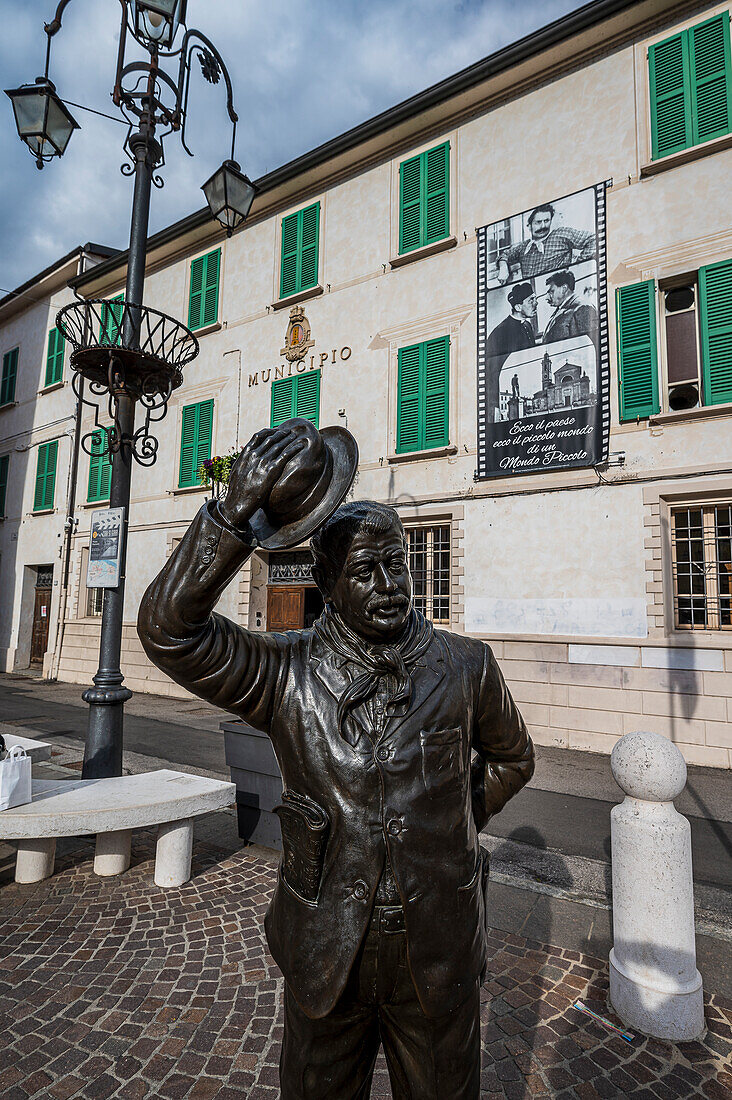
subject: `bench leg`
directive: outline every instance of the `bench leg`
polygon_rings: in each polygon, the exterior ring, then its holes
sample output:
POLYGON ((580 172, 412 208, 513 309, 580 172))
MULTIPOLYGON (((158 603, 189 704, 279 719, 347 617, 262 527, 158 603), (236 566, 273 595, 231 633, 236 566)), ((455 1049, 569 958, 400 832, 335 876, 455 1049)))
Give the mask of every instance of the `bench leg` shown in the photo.
POLYGON ((116 876, 127 870, 130 864, 131 852, 131 829, 97 834, 94 865, 94 873, 99 876, 116 876))
POLYGON ((53 873, 55 860, 56 838, 41 838, 35 839, 19 840, 16 864, 15 882, 25 884, 35 883, 50 877, 53 873))
POLYGON ((189 880, 191 871, 192 842, 193 838, 193 820, 189 818, 159 825, 156 852, 155 874, 154 879, 156 885, 162 887, 175 887, 180 886, 189 880))

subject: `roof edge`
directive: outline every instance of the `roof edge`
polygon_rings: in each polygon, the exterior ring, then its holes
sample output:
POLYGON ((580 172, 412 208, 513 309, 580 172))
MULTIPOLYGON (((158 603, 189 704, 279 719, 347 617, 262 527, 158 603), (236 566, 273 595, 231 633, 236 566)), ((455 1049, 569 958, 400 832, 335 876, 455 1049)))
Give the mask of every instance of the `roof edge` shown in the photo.
POLYGON ((74 258, 88 253, 105 257, 104 263, 120 254, 120 250, 111 247, 90 242, 81 245, 77 245, 64 255, 54 261, 44 269, 30 278, 0 299, 0 312, 6 306, 14 302, 19 298, 24 296, 36 285, 50 276, 53 272, 69 263, 74 258))

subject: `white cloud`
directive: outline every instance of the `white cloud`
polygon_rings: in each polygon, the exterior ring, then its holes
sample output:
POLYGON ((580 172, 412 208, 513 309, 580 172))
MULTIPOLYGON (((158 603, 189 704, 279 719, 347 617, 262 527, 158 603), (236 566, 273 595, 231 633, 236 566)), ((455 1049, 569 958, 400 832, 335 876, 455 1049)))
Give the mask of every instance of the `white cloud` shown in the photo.
MULTIPOLYGON (((307 6, 292 0, 218 0, 217 4, 189 2, 189 23, 207 34, 219 49, 231 74, 238 114, 237 157, 253 179, 579 6, 578 0, 452 0, 372 0, 312 0, 307 6)), ((3 156, 0 160, 1 236, 0 287, 11 289, 86 239, 123 248, 128 236, 132 183, 119 172, 125 129, 119 124, 71 107, 83 129, 72 136, 66 155, 38 172, 16 135, 9 100, 0 118, 3 156)), ((229 152, 230 138, 223 86, 209 87, 194 62, 187 139, 196 159, 187 157, 175 134, 165 140, 164 190, 153 192, 150 227, 153 232, 204 205, 200 185, 229 152)), ((120 8, 110 0, 79 0, 65 12, 63 28, 52 44, 51 76, 63 98, 116 115, 110 96, 116 60, 120 8)), ((45 3, 3 0, 4 34, 0 40, 0 67, 6 88, 32 81, 43 69, 45 3)))

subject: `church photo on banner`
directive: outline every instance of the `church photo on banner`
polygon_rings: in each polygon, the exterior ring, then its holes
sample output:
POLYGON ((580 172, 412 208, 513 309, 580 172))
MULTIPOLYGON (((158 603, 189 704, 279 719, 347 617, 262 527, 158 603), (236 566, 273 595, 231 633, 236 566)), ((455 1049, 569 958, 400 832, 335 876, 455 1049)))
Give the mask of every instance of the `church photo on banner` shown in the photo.
POLYGON ((605 183, 601 183, 577 193, 537 204, 528 210, 478 230, 478 479, 594 465, 607 459, 609 435, 609 372, 605 261, 605 183))

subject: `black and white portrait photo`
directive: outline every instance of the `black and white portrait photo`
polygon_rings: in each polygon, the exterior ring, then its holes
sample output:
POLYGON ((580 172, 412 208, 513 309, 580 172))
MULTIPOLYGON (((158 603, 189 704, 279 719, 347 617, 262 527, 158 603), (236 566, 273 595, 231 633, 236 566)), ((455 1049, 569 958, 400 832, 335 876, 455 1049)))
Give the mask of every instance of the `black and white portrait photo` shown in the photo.
POLYGON ((570 196, 536 204, 533 208, 478 230, 478 477, 595 464, 607 450, 607 433, 602 413, 608 406, 607 326, 604 279, 604 184, 570 196), (520 421, 542 421, 541 433, 522 433, 520 421))

